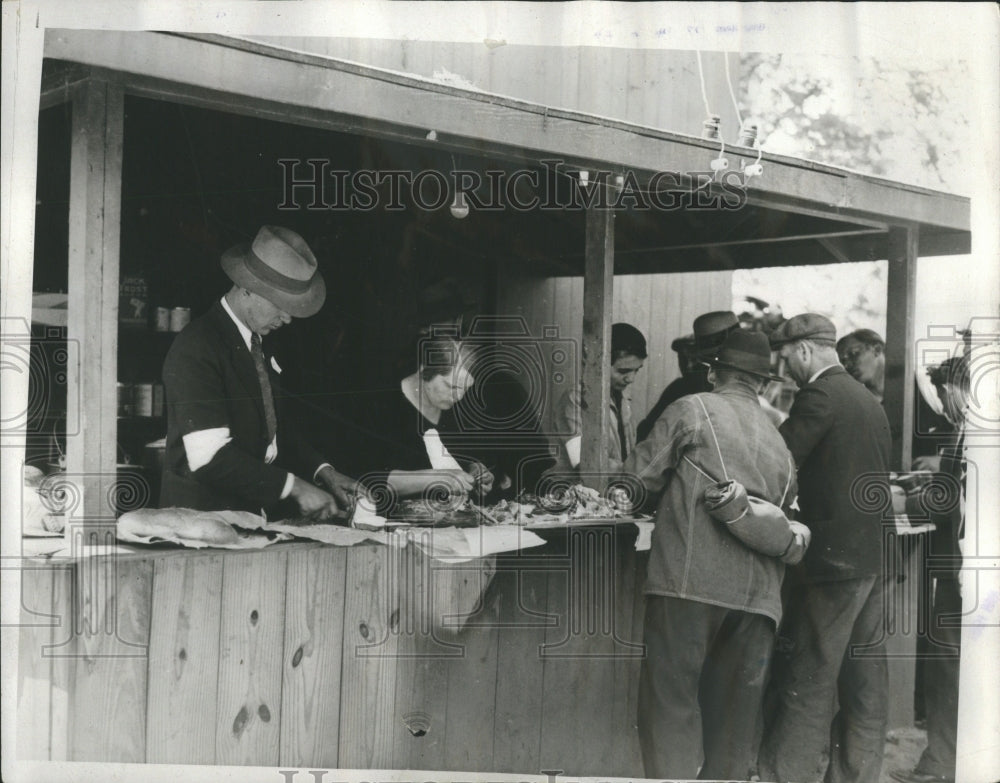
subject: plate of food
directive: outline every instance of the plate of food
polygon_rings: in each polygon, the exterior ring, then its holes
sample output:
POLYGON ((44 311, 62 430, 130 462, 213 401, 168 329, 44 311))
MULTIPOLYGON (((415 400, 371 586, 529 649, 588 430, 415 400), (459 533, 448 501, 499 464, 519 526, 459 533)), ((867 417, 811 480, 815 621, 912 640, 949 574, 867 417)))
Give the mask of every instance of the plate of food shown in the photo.
POLYGON ((475 527, 483 523, 483 516, 473 507, 467 503, 457 507, 453 505, 436 503, 426 499, 408 499, 395 502, 386 515, 388 527, 414 526, 421 527, 475 527))
POLYGON ((523 493, 517 501, 502 501, 488 509, 490 516, 499 524, 511 524, 533 529, 538 529, 574 526, 605 525, 609 523, 647 521, 652 518, 646 515, 637 514, 627 500, 612 493, 605 497, 595 490, 577 484, 559 492, 540 496, 523 493))

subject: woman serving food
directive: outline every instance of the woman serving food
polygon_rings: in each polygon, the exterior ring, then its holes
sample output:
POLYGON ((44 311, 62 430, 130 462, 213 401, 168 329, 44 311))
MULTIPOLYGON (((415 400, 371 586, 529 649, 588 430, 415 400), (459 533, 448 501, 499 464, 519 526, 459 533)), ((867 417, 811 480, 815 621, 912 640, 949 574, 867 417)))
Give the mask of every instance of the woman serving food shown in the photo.
POLYGON ((459 341, 449 338, 422 340, 419 347, 419 361, 416 370, 385 391, 368 396, 363 416, 363 442, 358 445, 359 466, 363 481, 379 504, 381 513, 400 500, 417 498, 456 508, 471 494, 480 500, 493 488, 493 473, 479 462, 464 460, 453 450, 459 428, 452 409, 474 383, 469 352, 459 341))

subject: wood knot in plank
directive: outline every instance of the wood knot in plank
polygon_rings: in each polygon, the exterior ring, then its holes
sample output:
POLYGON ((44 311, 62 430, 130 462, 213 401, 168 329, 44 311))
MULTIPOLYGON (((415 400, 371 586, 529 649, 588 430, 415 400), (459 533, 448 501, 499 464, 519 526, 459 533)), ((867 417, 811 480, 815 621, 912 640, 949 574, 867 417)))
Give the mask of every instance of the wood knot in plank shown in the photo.
POLYGON ((250 714, 245 704, 243 705, 237 714, 234 720, 232 730, 233 735, 238 739, 244 731, 249 720, 250 714))
POLYGON ((422 737, 426 735, 430 728, 431 718, 426 712, 417 711, 403 715, 402 720, 408 731, 415 737, 422 737))
POLYGON ((367 640, 369 636, 369 626, 364 622, 359 623, 359 632, 364 639, 367 640))
POLYGON ((301 662, 303 655, 303 646, 300 645, 293 655, 291 663, 292 667, 294 668, 299 666, 301 662))
POLYGON ((271 720, 271 715, 269 710, 267 706, 262 703, 258 708, 258 714, 261 720, 266 723, 271 720))
POLYGON ((250 615, 250 619, 251 625, 255 626, 259 619, 259 614, 256 609, 251 611, 250 615))

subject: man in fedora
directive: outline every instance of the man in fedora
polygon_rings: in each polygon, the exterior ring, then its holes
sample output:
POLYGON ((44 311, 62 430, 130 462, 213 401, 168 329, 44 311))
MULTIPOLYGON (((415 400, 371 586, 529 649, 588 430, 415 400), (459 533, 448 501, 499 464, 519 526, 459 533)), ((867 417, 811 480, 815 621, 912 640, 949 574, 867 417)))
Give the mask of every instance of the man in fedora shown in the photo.
POLYGON ((713 391, 685 396, 668 406, 645 441, 638 444, 623 470, 638 479, 656 502, 656 516, 645 588, 646 600, 644 642, 648 651, 641 667, 638 713, 640 741, 647 778, 748 780, 756 755, 762 697, 776 625, 781 617, 780 588, 785 566, 779 556, 761 554, 736 537, 730 526, 712 517, 704 500, 705 490, 726 478, 742 483, 748 495, 787 508, 796 493, 792 456, 758 402, 758 392, 770 379, 770 351, 764 334, 737 329, 729 334, 711 362, 707 375, 713 391))
POLYGON ((675 339, 670 346, 677 353, 681 376, 670 383, 662 393, 659 399, 637 428, 637 440, 642 441, 648 437, 655 423, 670 404, 686 395, 711 391, 711 385, 707 379, 707 369, 704 362, 718 351, 727 335, 740 327, 736 314, 730 311, 715 311, 700 315, 693 321, 693 333, 675 339))
POLYGON ((276 507, 282 499, 292 501, 300 515, 322 520, 341 514, 348 507, 355 483, 337 472, 296 433, 281 412, 278 363, 263 350, 261 338, 298 317, 309 317, 321 310, 327 292, 312 251, 298 233, 282 227, 262 226, 251 244, 239 244, 222 254, 221 266, 234 285, 207 313, 193 321, 176 337, 165 360, 163 372, 167 413, 166 451, 160 505, 209 510, 244 510, 256 513, 276 507))
POLYGON ((761 747, 759 773, 762 780, 783 781, 816 780, 824 749, 830 747, 825 783, 878 782, 884 750, 888 703, 888 680, 883 638, 882 509, 870 500, 890 497, 888 482, 891 439, 888 418, 875 396, 838 364, 835 326, 821 314, 807 313, 793 317, 772 332, 770 340, 799 389, 789 415, 779 429, 798 466, 800 519, 812 531, 812 544, 800 568, 782 634, 789 641, 790 655, 784 668, 772 681, 774 705, 761 747))

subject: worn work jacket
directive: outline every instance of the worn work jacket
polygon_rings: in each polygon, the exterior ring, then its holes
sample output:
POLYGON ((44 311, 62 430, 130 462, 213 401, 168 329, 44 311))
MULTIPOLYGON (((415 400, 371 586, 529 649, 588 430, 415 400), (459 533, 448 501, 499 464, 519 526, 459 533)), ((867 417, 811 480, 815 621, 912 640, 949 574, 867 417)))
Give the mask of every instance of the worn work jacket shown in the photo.
POLYGON ((752 390, 741 385, 727 385, 708 393, 686 396, 668 406, 645 441, 640 442, 626 461, 624 471, 637 477, 649 493, 658 498, 645 593, 676 597, 764 615, 779 623, 781 615, 780 588, 785 566, 778 558, 765 556, 749 548, 707 513, 702 497, 711 481, 683 458, 687 458, 715 480, 734 479, 744 484, 748 494, 787 507, 795 497, 796 486, 792 456, 752 390))

